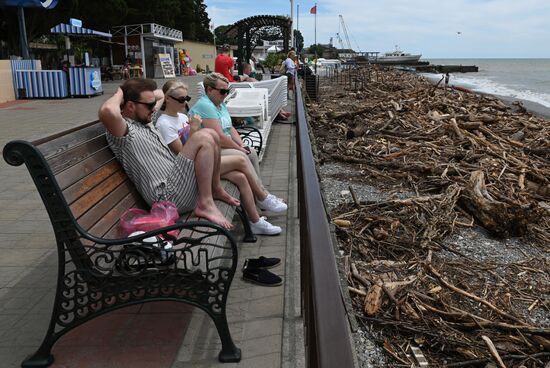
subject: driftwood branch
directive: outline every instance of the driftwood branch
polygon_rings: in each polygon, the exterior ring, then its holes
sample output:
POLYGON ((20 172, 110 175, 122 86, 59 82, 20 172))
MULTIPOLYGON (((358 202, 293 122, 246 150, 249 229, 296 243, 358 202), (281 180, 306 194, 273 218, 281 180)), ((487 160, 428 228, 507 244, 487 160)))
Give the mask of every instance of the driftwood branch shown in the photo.
POLYGON ((486 300, 464 290, 455 286, 444 278, 434 269, 432 265, 428 264, 427 266, 430 272, 444 285, 450 289, 460 294, 483 304, 495 312, 504 317, 512 320, 520 324, 520 325, 527 326, 525 322, 514 316, 498 308, 486 300))

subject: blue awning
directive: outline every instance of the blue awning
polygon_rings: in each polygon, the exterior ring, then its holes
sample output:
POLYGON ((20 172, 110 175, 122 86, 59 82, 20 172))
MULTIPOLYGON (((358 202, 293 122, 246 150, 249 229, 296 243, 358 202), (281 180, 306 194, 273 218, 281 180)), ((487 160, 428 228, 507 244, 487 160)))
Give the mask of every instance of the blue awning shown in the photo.
POLYGON ((70 35, 83 36, 97 36, 109 38, 112 38, 112 35, 109 33, 102 32, 82 27, 78 27, 63 23, 61 23, 49 29, 51 33, 55 33, 62 34, 70 36, 70 35))

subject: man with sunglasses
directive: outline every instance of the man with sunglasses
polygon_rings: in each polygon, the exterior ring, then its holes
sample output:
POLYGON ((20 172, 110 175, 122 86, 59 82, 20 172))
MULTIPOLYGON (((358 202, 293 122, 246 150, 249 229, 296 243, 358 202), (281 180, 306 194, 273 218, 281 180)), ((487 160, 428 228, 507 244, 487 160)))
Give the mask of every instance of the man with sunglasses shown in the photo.
POLYGON ((126 81, 99 109, 99 118, 107 129, 107 140, 117 159, 145 201, 150 205, 155 202, 165 200, 175 202, 180 213, 193 210, 196 216, 204 218, 227 229, 233 228, 216 206, 213 197, 215 197, 231 204, 239 203, 236 199, 230 196, 212 178, 220 176, 215 171, 220 158, 216 156, 218 143, 215 134, 198 131, 190 137, 183 150, 177 155, 173 153, 164 142, 160 134, 151 122, 153 114, 162 105, 163 95, 153 80, 137 78, 126 81))
MULTIPOLYGON (((224 102, 225 97, 229 94, 229 81, 222 75, 218 73, 211 73, 204 77, 203 83, 205 90, 205 95, 201 97, 188 113, 191 116, 199 115, 202 119, 202 125, 207 128, 213 129, 218 135, 221 147, 221 155, 240 155, 245 157, 252 167, 251 168, 256 174, 257 183, 265 189, 260 178, 259 159, 255 150, 245 146, 237 130, 233 127, 231 117, 224 102)), ((269 194, 265 200, 258 202, 260 208, 274 212, 282 212, 287 210, 287 206, 283 200, 271 194, 269 194)))

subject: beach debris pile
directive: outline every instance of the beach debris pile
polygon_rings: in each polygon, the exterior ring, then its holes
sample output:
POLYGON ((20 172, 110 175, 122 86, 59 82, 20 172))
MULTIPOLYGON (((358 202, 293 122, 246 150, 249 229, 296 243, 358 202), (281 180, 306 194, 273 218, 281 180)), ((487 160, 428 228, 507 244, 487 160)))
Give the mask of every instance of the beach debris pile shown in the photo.
POLYGON ((353 165, 361 180, 390 194, 401 193, 381 200, 361 201, 354 194, 352 200, 334 209, 331 214, 338 236, 350 292, 359 321, 377 332, 382 346, 396 365, 418 365, 423 355, 432 366, 462 367, 483 366, 488 363, 501 367, 543 367, 550 359, 550 158, 550 122, 525 111, 521 103, 506 104, 492 96, 469 93, 434 86, 419 76, 394 70, 375 70, 364 67, 322 79, 320 101, 308 103, 309 122, 316 142, 318 163, 339 162, 353 165), (496 239, 518 238, 527 245, 519 257, 498 261, 463 253, 447 241, 452 235, 479 226, 496 239))

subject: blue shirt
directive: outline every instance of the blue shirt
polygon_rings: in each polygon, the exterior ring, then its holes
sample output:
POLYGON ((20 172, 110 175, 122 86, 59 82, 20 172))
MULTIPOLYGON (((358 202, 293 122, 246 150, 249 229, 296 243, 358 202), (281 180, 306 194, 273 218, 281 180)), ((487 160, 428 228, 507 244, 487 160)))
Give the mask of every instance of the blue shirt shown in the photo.
POLYGON ((218 120, 221 126, 223 133, 231 138, 231 130, 232 124, 231 117, 224 102, 222 103, 219 108, 215 106, 213 102, 205 95, 200 98, 190 110, 188 115, 191 117, 195 115, 199 115, 203 119, 214 119, 218 120))

